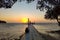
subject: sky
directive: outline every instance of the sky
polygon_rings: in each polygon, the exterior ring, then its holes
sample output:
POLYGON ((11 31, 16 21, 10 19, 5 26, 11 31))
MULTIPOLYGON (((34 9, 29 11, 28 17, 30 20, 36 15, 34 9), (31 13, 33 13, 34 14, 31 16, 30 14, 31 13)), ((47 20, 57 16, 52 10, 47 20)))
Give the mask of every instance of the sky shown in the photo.
POLYGON ((0 8, 0 20, 4 20, 8 22, 9 23, 21 23, 20 19, 21 20, 23 18, 28 18, 33 22, 40 22, 38 23, 43 22, 56 22, 56 20, 48 20, 44 19, 45 12, 43 11, 39 11, 41 10, 36 9, 37 2, 35 1, 31 3, 27 4, 27 3, 23 1, 24 2, 17 2, 12 6, 13 7, 8 9, 2 8, 0 8))

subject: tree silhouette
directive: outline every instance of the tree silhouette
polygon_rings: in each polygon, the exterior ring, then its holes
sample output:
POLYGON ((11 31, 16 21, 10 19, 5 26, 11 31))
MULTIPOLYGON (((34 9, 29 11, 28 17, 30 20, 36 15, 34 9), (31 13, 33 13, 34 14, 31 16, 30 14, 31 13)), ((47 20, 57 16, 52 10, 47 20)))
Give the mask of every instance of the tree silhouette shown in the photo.
POLYGON ((11 8, 13 5, 17 0, 0 0, 0 8, 3 8, 1 7, 6 8, 11 8))
POLYGON ((60 0, 40 0, 42 1, 39 0, 38 3, 40 5, 36 7, 41 10, 41 9, 44 10, 44 9, 47 10, 45 15, 45 19, 56 19, 59 24, 60 27, 60 23, 59 19, 60 21, 59 15, 60 17, 60 0))
POLYGON ((60 5, 56 6, 52 9, 47 11, 45 15, 45 18, 48 19, 56 19, 60 26, 60 21, 59 23, 60 17, 59 19, 60 13, 60 6, 58 6, 60 5))

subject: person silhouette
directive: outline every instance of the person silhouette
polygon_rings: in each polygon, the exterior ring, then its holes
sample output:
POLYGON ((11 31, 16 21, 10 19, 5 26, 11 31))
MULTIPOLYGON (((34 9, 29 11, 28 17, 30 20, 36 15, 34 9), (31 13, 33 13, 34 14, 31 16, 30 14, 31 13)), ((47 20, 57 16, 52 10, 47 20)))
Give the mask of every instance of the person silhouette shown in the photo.
POLYGON ((25 30, 25 33, 29 33, 29 31, 28 26, 25 30))

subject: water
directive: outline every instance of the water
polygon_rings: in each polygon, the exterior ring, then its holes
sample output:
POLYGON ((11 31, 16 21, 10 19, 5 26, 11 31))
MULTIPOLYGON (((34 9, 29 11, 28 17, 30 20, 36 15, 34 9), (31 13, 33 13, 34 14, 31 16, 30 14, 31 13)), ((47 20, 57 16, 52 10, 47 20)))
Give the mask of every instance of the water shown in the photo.
POLYGON ((37 29, 37 30, 42 32, 45 31, 51 31, 60 30, 60 26, 57 26, 59 25, 55 23, 51 24, 52 23, 48 24, 38 24, 33 26, 37 29))
MULTIPOLYGON (((20 35, 21 37, 22 33, 23 35, 27 26, 26 24, 21 24, 17 23, 19 24, 15 23, 8 23, 4 24, 0 24, 0 40, 2 38, 13 39, 18 38, 18 40, 20 35)), ((48 34, 54 37, 57 37, 55 36, 60 37, 58 34, 53 34, 45 32, 47 31, 56 30, 60 30, 60 27, 56 24, 35 24, 34 27, 41 33, 42 33, 48 34)), ((27 38, 27 37, 26 36, 26 38, 27 38)))
POLYGON ((0 24, 0 39, 3 38, 10 38, 8 39, 12 38, 11 39, 15 38, 19 38, 19 36, 23 34, 25 31, 25 27, 26 29, 27 25, 19 24, 0 24))
POLYGON ((56 33, 49 33, 46 31, 53 31, 60 30, 60 26, 57 25, 59 24, 54 23, 52 24, 42 24, 34 25, 34 26, 38 31, 38 32, 49 35, 55 38, 60 40, 60 34, 56 33))

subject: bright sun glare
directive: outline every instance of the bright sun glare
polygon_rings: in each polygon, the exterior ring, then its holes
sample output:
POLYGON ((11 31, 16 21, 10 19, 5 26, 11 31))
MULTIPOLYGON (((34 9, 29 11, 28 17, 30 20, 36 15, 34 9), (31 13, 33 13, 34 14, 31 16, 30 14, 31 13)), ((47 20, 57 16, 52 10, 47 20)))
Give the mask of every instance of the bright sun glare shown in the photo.
POLYGON ((28 23, 28 18, 23 18, 21 19, 22 23, 28 23))

